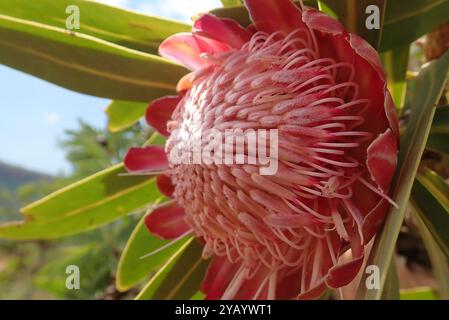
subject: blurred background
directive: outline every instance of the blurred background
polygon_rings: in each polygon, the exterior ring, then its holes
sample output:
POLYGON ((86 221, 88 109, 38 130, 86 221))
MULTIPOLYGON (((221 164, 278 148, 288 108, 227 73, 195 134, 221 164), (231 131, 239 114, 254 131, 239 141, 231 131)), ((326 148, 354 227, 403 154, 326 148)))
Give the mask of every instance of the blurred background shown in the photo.
MULTIPOLYGON (((145 124, 137 124, 128 130, 115 133, 108 132, 105 111, 108 100, 80 94, 57 86, 4 66, 0 65, 0 90, 2 98, 0 104, 0 222, 20 219, 19 208, 81 178, 88 176, 121 161, 126 150, 133 145, 141 145, 147 137, 145 124)), ((51 298, 92 299, 114 299, 132 297, 135 292, 123 294, 116 292, 114 285, 114 275, 121 250, 138 220, 137 216, 129 216, 97 230, 60 240, 48 241, 9 242, 0 240, 0 299, 40 299, 51 298), (65 288, 65 267, 71 264, 78 265, 83 272, 81 289, 72 291, 65 288)), ((179 0, 99 0, 99 2, 140 12, 190 23, 193 15, 221 6, 220 0, 183 0, 183 7, 179 6, 179 0)))

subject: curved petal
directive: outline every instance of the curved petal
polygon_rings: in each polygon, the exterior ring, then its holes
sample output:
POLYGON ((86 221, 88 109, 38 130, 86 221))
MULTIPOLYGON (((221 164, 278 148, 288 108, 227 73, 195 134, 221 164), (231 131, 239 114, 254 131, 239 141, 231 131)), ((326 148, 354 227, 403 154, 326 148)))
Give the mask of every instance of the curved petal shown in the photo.
POLYGON ((173 112, 178 104, 181 100, 183 96, 167 96, 155 100, 151 102, 146 111, 146 115, 145 117, 148 124, 153 127, 161 134, 165 136, 169 136, 167 129, 167 123, 171 118, 173 112))
POLYGON ((195 76, 195 72, 190 72, 182 77, 178 82, 176 89, 177 92, 181 92, 189 89, 193 87, 194 82, 193 80, 195 76))
POLYGON ((301 19, 301 11, 292 1, 288 0, 245 0, 245 4, 249 11, 252 20, 258 31, 263 31, 270 34, 278 31, 282 31, 287 34, 294 30, 303 26, 303 23, 301 19))
POLYGON ((397 139, 392 130, 388 128, 384 133, 378 136, 367 149, 367 168, 371 175, 371 177, 385 193, 388 190, 396 168, 397 162, 397 154, 398 150, 397 139))
POLYGON ((346 263, 339 265, 337 265, 330 269, 327 277, 325 281, 328 287, 334 288, 338 288, 344 286, 348 284, 355 278, 359 271, 362 265, 364 260, 364 255, 354 259, 346 263))
POLYGON ((363 231, 365 243, 366 244, 372 239, 379 229, 384 221, 388 209, 390 205, 385 199, 381 199, 375 207, 371 211, 371 212, 366 215, 363 224, 363 231))
POLYGON ((198 35, 194 35, 189 33, 179 33, 181 34, 176 34, 168 38, 160 45, 159 50, 160 55, 177 62, 192 70, 198 70, 212 63, 210 61, 201 57, 202 54, 209 54, 211 55, 227 51, 231 48, 228 45, 218 41, 198 35))
POLYGON ((137 173, 142 172, 159 171, 168 168, 168 162, 165 151, 162 147, 156 146, 149 146, 142 148, 130 148, 127 153, 124 160, 125 168, 130 172, 135 172, 137 173))
POLYGON ((190 226, 186 224, 184 218, 185 214, 184 209, 180 207, 175 203, 170 203, 156 209, 145 217, 145 224, 148 229, 151 233, 164 239, 174 239, 179 237, 186 233, 190 230, 190 226))
POLYGON ((232 263, 228 260, 226 256, 218 257, 220 256, 214 256, 201 285, 201 291, 206 294, 206 300, 215 300, 220 299, 231 281, 240 267, 240 263, 232 263))
POLYGON ((370 64, 379 74, 380 78, 386 78, 384 73, 379 55, 377 52, 369 43, 359 36, 355 34, 349 34, 349 42, 351 46, 356 52, 360 56, 370 63, 370 64))
POLYGON ((156 181, 158 188, 161 192, 163 194, 167 196, 167 197, 171 197, 172 196, 174 191, 174 187, 170 178, 167 174, 162 174, 158 176, 156 181))
POLYGON ((219 18, 213 15, 209 14, 203 14, 200 18, 196 20, 193 27, 193 31, 207 34, 209 36, 214 39, 225 43, 234 48, 241 48, 245 43, 249 41, 251 37, 251 33, 233 20, 225 18, 219 18))
POLYGON ((323 280, 323 282, 313 288, 309 289, 308 291, 304 292, 297 296, 297 299, 304 300, 311 300, 319 298, 323 293, 327 287, 326 286, 325 282, 323 280))

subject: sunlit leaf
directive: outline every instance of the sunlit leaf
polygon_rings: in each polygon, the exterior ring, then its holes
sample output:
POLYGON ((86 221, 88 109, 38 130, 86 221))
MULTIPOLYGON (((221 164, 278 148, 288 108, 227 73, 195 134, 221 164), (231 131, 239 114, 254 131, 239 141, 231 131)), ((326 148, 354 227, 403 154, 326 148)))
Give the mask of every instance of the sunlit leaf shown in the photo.
POLYGON ((89 230, 113 221, 119 217, 144 207, 149 204, 154 203, 161 195, 158 190, 154 178, 142 177, 119 176, 126 171, 121 164, 98 173, 60 190, 22 209, 26 221, 12 222, 0 225, 0 238, 21 239, 48 239, 66 236, 89 230))
POLYGON ((92 95, 121 100, 140 101, 147 102, 161 96, 173 93, 179 80, 187 71, 182 67, 160 57, 125 48, 90 36, 70 32, 66 30, 20 19, 0 15, 0 63, 25 72, 70 89, 92 95))
POLYGON ((113 132, 117 132, 125 129, 131 126, 144 116, 146 110, 148 106, 148 103, 133 102, 127 101, 115 100, 108 105, 105 111, 108 117, 108 127, 109 131, 113 132))
POLYGON ((229 7, 242 5, 242 0, 221 0, 222 3, 224 7, 229 7))
POLYGON ((358 291, 358 298, 371 300, 374 299, 380 299, 398 235, 404 218, 405 212, 417 170, 429 133, 435 110, 435 106, 441 95, 449 72, 449 51, 439 59, 423 67, 417 79, 416 91, 412 102, 410 118, 405 132, 401 140, 401 146, 399 155, 398 168, 393 186, 393 197, 399 208, 392 207, 386 219, 384 227, 376 237, 375 242, 368 261, 368 265, 377 265, 380 270, 381 290, 368 290, 364 284, 366 275, 365 274, 358 291))
POLYGON ((401 300, 436 300, 438 299, 435 293, 431 288, 427 287, 418 287, 420 288, 406 289, 401 290, 400 297, 401 300))
POLYGON ((406 78, 407 68, 409 60, 409 56, 410 46, 407 45, 381 54, 381 58, 385 71, 387 75, 388 87, 397 108, 397 109, 401 110, 403 108, 405 100, 406 84, 406 78))
POLYGON ((197 292, 197 293, 192 296, 191 300, 203 300, 205 299, 205 295, 200 291, 197 292))
POLYGON ((74 31, 99 38, 120 45, 149 53, 157 53, 159 44, 166 38, 175 33, 182 32, 189 32, 191 28, 189 25, 156 17, 149 16, 91 1, 77 0, 2 0, 0 3, 0 15, 3 15, 36 22, 64 29, 66 28, 66 20, 73 12, 71 8, 75 6, 79 9, 80 17, 80 29, 74 31))
POLYGON ((192 298, 199 290, 201 281, 205 273, 209 261, 202 259, 202 247, 195 239, 191 239, 179 250, 175 253, 159 271, 149 282, 139 294, 136 299, 141 300, 153 299, 166 300, 171 300, 175 299, 179 300, 192 298))
POLYGON ((129 238, 121 256, 118 267, 116 281, 116 285, 119 290, 125 291, 131 288, 153 272, 155 272, 160 268, 162 264, 180 249, 188 241, 187 237, 155 254, 148 257, 142 258, 146 255, 168 244, 170 242, 158 238, 150 234, 144 223, 143 217, 129 238))

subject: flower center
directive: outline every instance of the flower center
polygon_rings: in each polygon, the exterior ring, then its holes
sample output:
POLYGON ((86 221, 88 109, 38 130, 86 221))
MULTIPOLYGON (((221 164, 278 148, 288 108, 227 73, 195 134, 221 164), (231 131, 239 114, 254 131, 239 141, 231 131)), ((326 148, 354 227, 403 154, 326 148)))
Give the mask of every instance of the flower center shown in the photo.
MULTIPOLYGON (((170 165, 170 175, 175 188, 174 197, 185 208, 187 221, 197 235, 205 240, 204 255, 227 256, 231 262, 241 262, 245 277, 249 278, 262 267, 272 271, 301 269, 304 278, 313 269, 308 286, 319 282, 327 270, 321 270, 319 266, 330 267, 336 263, 339 247, 334 244, 335 237, 348 239, 348 234, 360 231, 363 217, 351 200, 354 182, 358 181, 375 190, 361 175, 366 170, 357 157, 372 135, 360 129, 364 122, 363 113, 370 101, 358 98, 358 86, 353 81, 355 70, 351 64, 320 57, 313 33, 306 30, 297 30, 288 35, 257 33, 240 49, 213 56, 203 56, 212 63, 195 74, 193 87, 189 89, 175 111, 169 124, 170 137, 167 144, 170 165), (259 173, 259 164, 178 163, 171 154, 172 148, 184 147, 195 141, 195 134, 213 129, 223 132, 229 129, 278 130, 278 169, 275 175, 264 176, 259 173), (326 266, 322 259, 331 261, 326 266), (312 245, 315 250, 307 250, 312 245)), ((203 148, 208 142, 201 142, 203 148)))

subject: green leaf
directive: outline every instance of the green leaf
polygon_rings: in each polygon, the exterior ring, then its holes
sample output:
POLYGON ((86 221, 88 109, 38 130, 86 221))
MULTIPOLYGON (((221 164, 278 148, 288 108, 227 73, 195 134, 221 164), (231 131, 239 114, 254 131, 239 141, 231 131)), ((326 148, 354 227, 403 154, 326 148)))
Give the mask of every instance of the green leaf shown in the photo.
MULTIPOLYGON (((431 231, 432 229, 428 228, 422 217, 426 217, 422 209, 422 208, 415 207, 415 211, 419 214, 414 216, 423 241, 432 264, 432 270, 435 277, 438 283, 439 298, 443 300, 449 300, 449 268, 448 257, 440 248, 435 240, 436 238, 431 231)), ((445 219, 449 220, 449 216, 446 211, 447 218, 445 219)), ((430 209, 426 207, 424 210, 427 211, 430 209)))
POLYGON ((161 197, 154 178, 129 176, 119 176, 125 172, 122 163, 105 170, 60 190, 22 209, 22 212, 25 216, 25 221, 16 221, 0 225, 0 238, 4 238, 24 240, 31 239, 48 239, 66 236, 89 230, 113 221, 119 217, 142 208, 161 197))
POLYGON ((160 248, 168 243, 168 241, 160 239, 151 235, 145 225, 143 217, 133 231, 122 253, 118 266, 116 281, 117 290, 126 291, 134 286, 146 277, 160 268, 162 264, 180 249, 188 241, 187 237, 168 247, 159 252, 148 257, 142 258, 144 256, 160 248))
POLYGON ((449 106, 442 107, 438 107, 436 111, 429 138, 427 145, 428 148, 448 154, 449 154, 449 145, 448 141, 449 137, 449 106))
POLYGON ((383 228, 376 237, 372 251, 368 260, 368 265, 377 265, 380 270, 381 290, 368 290, 365 285, 366 275, 364 275, 358 290, 358 298, 371 300, 374 299, 380 299, 398 235, 402 224, 411 191, 422 153, 424 149, 430 129, 436 105, 442 93, 449 71, 449 51, 439 59, 424 66, 417 78, 417 83, 415 95, 412 102, 410 118, 405 132, 401 140, 401 147, 399 155, 397 172, 393 185, 393 198, 399 208, 391 207, 383 228))
POLYGON ((437 174, 429 169, 423 174, 418 175, 413 187, 412 197, 417 206, 417 210, 425 224, 445 254, 449 257, 449 185, 437 174))
POLYGON ((182 23, 145 15, 113 7, 92 1, 74 0, 41 0, 37 1, 23 0, 2 0, 0 3, 0 15, 3 15, 36 22, 64 29, 66 28, 66 19, 71 15, 65 12, 69 6, 78 6, 80 14, 80 29, 75 31, 102 39, 119 45, 149 53, 157 54, 159 44, 165 39, 174 33, 183 32, 189 32, 192 26, 182 23))
POLYGON ((144 145, 146 146, 153 145, 165 146, 166 142, 166 137, 165 137, 161 135, 157 132, 154 132, 148 140, 144 145))
POLYGON ((191 298, 191 300, 203 300, 205 299, 205 295, 200 291, 198 291, 198 292, 194 294, 191 298))
POLYGON ((240 0, 221 0, 222 3, 224 7, 227 7, 238 6, 242 5, 242 1, 240 0))
POLYGON ((382 293, 382 300, 399 300, 400 298, 399 287, 399 281, 396 268, 396 264, 394 260, 392 260, 390 264, 387 276, 386 281, 383 292, 382 293))
POLYGON ((433 288, 425 287, 418 287, 420 288, 407 289, 401 290, 400 297, 401 300, 436 300, 438 299, 435 293, 432 289, 433 288))
POLYGON ((406 85, 406 76, 409 59, 410 46, 408 45, 381 54, 381 59, 385 70, 387 74, 387 80, 388 88, 391 94, 396 106, 397 110, 402 110, 405 101, 406 85))
MULTIPOLYGON (((229 7, 219 8, 209 11, 213 14, 219 17, 230 18, 236 21, 241 25, 245 27, 249 26, 252 23, 250 19, 249 14, 245 6, 237 6, 235 7, 229 7)), ((304 4, 311 7, 317 7, 317 4, 315 0, 304 0, 304 4)), ((299 1, 294 1, 297 6, 301 5, 299 1)))
POLYGON ((0 15, 0 63, 33 75, 75 91, 101 97, 123 100, 148 102, 158 97, 173 93, 179 80, 188 70, 163 58, 122 47, 93 37, 33 22, 0 15))
POLYGON ((194 239, 190 239, 187 243, 182 246, 167 262, 159 271, 148 283, 135 299, 141 300, 154 299, 163 300, 177 300, 190 299, 196 294, 199 289, 201 280, 202 280, 208 265, 208 261, 202 259, 202 246, 194 239))
POLYGON ((320 10, 334 17, 337 17, 339 21, 344 24, 348 31, 359 35, 369 42, 374 48, 378 48, 380 44, 381 34, 387 0, 349 0, 345 1, 337 0, 321 0, 323 1, 318 1, 320 10), (376 6, 379 10, 379 28, 368 29, 366 26, 367 17, 368 19, 372 12, 366 13, 367 7, 371 5, 376 6))
POLYGON ((449 0, 421 0, 417 1, 403 0, 389 0, 386 7, 385 18, 380 47, 380 51, 387 51, 407 45, 411 43, 444 22, 449 21, 449 0))
POLYGON ((108 117, 108 127, 109 131, 114 132, 118 132, 128 128, 138 121, 143 117, 148 106, 148 103, 144 103, 125 101, 117 100, 110 103, 107 107, 105 111, 108 117))

